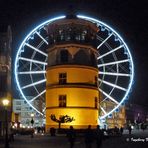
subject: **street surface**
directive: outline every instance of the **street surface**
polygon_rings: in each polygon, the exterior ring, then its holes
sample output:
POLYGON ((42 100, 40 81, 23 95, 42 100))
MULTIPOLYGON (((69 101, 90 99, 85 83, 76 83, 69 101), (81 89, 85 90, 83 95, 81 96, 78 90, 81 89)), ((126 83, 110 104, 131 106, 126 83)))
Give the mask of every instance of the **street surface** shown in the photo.
MULTIPOLYGON (((66 136, 62 135, 58 135, 55 137, 51 137, 50 135, 46 135, 38 134, 33 136, 35 137, 33 138, 30 136, 25 135, 27 136, 18 135, 14 137, 16 139, 12 142, 10 142, 10 148, 70 148, 70 144, 69 144, 66 136)), ((143 131, 141 130, 136 130, 131 132, 133 133, 130 135, 129 136, 128 131, 124 131, 124 132, 123 136, 119 137, 111 137, 104 140, 103 139, 102 147, 100 148, 148 148, 148 130, 143 131)), ((84 138, 82 137, 78 137, 76 140, 74 148, 85 148, 84 138)), ((0 148, 3 148, 4 146, 1 142, 0 144, 0 148)), ((95 148, 96 146, 94 141, 92 148, 95 148)))

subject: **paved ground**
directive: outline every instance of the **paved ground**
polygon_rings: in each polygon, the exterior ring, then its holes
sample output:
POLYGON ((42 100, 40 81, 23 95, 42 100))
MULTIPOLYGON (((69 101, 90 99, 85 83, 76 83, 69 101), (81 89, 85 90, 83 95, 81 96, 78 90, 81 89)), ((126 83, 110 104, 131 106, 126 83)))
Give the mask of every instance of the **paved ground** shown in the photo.
MULTIPOLYGON (((10 143, 10 148, 69 148, 70 146, 65 136, 61 136, 51 137, 48 135, 43 135, 39 134, 41 135, 35 135, 33 139, 29 136, 15 136, 15 141, 10 143)), ((128 133, 129 132, 125 131, 123 136, 121 137, 112 137, 105 140, 104 140, 101 148, 148 148, 148 129, 147 131, 143 131, 139 130, 141 131, 134 131, 133 130, 132 135, 128 135, 128 133)), ((85 148, 85 145, 83 137, 79 138, 77 138, 74 148, 85 148)), ((3 148, 4 147, 1 142, 0 147, 1 148, 3 148)), ((95 148, 95 142, 92 147, 93 148, 95 148)))

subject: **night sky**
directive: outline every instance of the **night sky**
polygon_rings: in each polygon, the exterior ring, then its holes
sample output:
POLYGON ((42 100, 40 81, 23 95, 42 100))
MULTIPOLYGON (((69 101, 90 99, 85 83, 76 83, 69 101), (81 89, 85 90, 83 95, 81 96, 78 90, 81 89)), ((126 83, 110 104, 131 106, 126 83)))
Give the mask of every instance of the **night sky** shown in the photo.
MULTIPOLYGON (((132 54, 134 62, 135 68, 135 75, 133 88, 129 98, 131 103, 141 104, 148 107, 148 68, 147 64, 148 64, 147 60, 148 52, 148 0, 141 0, 137 3, 136 1, 132 0, 37 0, 0 0, 0 24, 4 25, 8 25, 8 24, 12 26, 13 38, 13 59, 14 59, 17 48, 20 44, 23 39, 29 32, 32 29, 37 25, 44 21, 57 15, 66 14, 71 10, 78 14, 79 13, 94 17, 105 22, 109 25, 113 27, 122 37, 127 44, 132 54)), ((17 91, 14 95, 17 96, 17 91)))

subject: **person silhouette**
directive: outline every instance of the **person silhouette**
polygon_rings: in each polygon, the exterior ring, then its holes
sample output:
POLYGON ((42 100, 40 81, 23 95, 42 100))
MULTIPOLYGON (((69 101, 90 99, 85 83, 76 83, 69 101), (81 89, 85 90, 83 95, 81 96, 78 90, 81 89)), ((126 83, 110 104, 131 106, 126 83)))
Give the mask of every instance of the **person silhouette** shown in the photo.
POLYGON ((88 129, 87 127, 84 137, 85 135, 85 142, 86 148, 91 148, 92 146, 93 141, 94 137, 94 134, 91 128, 91 125, 88 125, 88 129))
POLYGON ((131 125, 129 125, 128 129, 129 131, 129 133, 130 135, 132 130, 131 125))
POLYGON ((70 148, 73 148, 74 146, 75 141, 76 137, 76 134, 74 129, 73 126, 70 126, 70 128, 67 134, 68 140, 70 144, 70 148))
POLYGON ((100 148, 102 144, 103 136, 103 131, 101 130, 99 125, 97 125, 95 132, 95 138, 96 144, 96 148, 100 148))
POLYGON ((123 127, 121 127, 120 129, 120 133, 122 136, 123 132, 123 127))

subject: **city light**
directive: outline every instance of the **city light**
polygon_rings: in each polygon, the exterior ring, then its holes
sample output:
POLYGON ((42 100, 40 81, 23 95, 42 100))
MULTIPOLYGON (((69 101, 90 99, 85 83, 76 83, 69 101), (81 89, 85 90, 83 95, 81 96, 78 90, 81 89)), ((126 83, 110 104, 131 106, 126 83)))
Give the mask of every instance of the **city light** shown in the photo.
POLYGON ((7 99, 3 99, 5 100, 2 100, 3 105, 6 107, 8 106, 10 101, 7 99))

